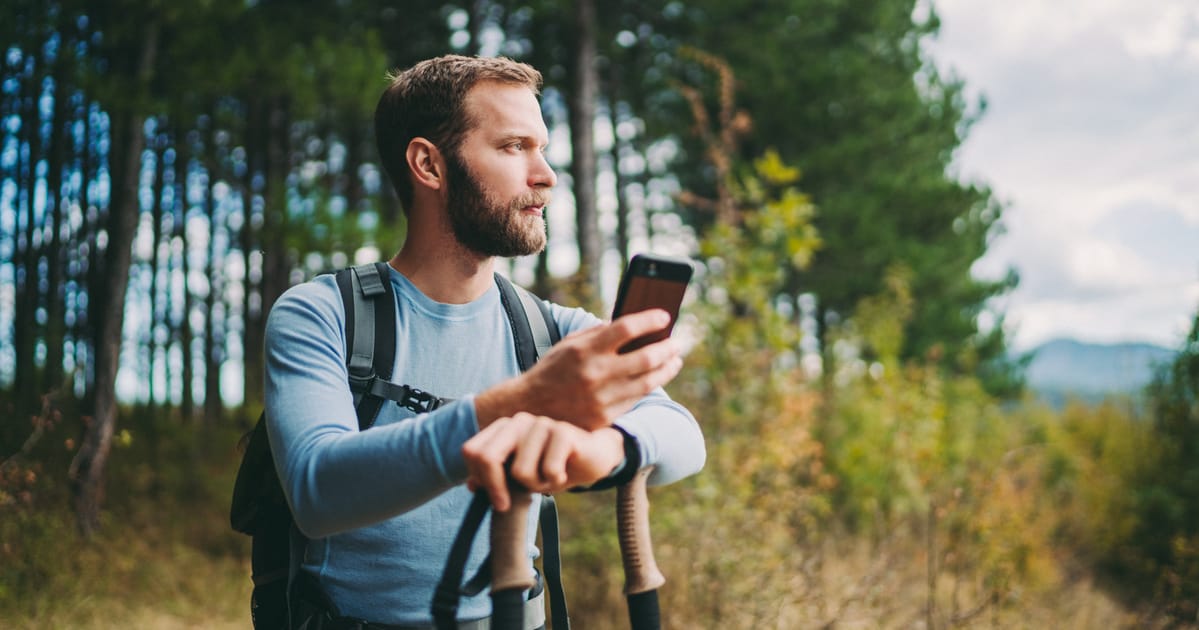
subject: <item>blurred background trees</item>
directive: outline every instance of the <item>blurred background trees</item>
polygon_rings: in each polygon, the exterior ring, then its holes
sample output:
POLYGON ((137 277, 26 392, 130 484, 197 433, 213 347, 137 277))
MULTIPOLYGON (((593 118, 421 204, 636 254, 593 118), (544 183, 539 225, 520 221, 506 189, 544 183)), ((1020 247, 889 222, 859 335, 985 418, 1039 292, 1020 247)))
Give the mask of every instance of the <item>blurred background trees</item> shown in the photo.
MULTIPOLYGON (((868 600, 851 592, 904 572, 885 562, 868 566, 848 591, 820 577, 839 544, 829 531, 881 546, 880 561, 895 559, 897 535, 924 554, 919 614, 931 628, 1011 605, 1019 584, 1059 584, 1060 545, 1078 549, 1089 562, 1148 587, 1181 614, 1192 614, 1199 563, 1196 505, 1196 340, 1152 386, 1147 405, 1049 411, 1019 401, 1022 378, 990 299, 1015 286, 1016 278, 978 279, 969 270, 1001 228, 1002 207, 984 185, 957 181, 947 168, 984 104, 967 100, 960 80, 943 76, 920 48, 939 28, 935 11, 914 0, 659 1, 300 1, 13 0, 0 18, 0 355, 0 515, 68 498, 84 535, 102 533, 106 475, 113 470, 124 491, 180 485, 185 495, 220 504, 226 496, 171 467, 201 466, 220 479, 234 460, 222 444, 261 408, 263 325, 272 303, 288 286, 326 270, 391 256, 405 232, 400 205, 377 162, 370 116, 388 70, 443 53, 505 55, 530 62, 546 76, 543 105, 561 185, 550 213, 548 250, 507 270, 542 293, 601 311, 630 253, 648 250, 691 256, 701 264, 683 330, 699 341, 673 392, 700 412, 713 450, 708 472, 667 497, 662 526, 668 540, 696 539, 697 557, 681 542, 663 551, 674 570, 693 577, 674 593, 676 607, 700 601, 695 623, 757 624, 779 619, 832 621, 868 600), (693 531, 693 522, 730 506, 744 522, 693 531), (734 541, 759 534, 763 545, 745 556, 726 551, 734 541), (724 579, 751 602, 712 596, 724 579)), ((18 550, 5 543, 0 602, 47 584, 30 543, 18 550)), ((580 510, 575 553, 601 552, 600 529, 580 510)))

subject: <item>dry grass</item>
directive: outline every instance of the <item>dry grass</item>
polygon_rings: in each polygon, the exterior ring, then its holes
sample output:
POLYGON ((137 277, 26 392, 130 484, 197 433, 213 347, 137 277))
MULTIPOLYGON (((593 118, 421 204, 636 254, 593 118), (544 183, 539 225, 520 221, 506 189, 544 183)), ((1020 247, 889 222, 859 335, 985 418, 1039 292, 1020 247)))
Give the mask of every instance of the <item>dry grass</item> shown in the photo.
MULTIPOLYGON (((746 523, 749 514, 730 508, 710 511, 704 519, 694 519, 683 537, 664 514, 656 519, 655 553, 668 582, 660 591, 664 628, 676 629, 915 628, 1062 628, 1066 629, 1166 627, 1167 623, 1130 608, 1094 584, 1087 573, 1061 578, 1044 585, 1013 584, 998 599, 980 576, 938 570, 931 613, 927 542, 919 535, 899 533, 881 541, 844 533, 824 532, 817 543, 781 539, 771 523, 746 523)), ((562 500, 565 536, 581 534, 587 542, 565 540, 566 585, 574 628, 585 630, 627 629, 628 623, 622 588, 623 581, 608 502, 603 497, 569 497, 562 500), (587 513, 585 520, 576 519, 566 511, 587 513)))
MULTIPOLYGON (((797 628, 1048 628, 1079 629, 1142 628, 1160 625, 1148 622, 1085 579, 1034 595, 1014 595, 997 605, 988 601, 975 580, 942 575, 937 588, 937 607, 928 622, 926 561, 918 549, 896 545, 889 549, 874 549, 865 541, 845 541, 825 548, 818 558, 780 557, 774 566, 753 568, 769 581, 778 582, 767 597, 742 596, 717 602, 710 598, 739 590, 736 585, 687 573, 687 566, 695 564, 694 548, 673 548, 659 559, 669 582, 661 589, 664 629, 744 628, 789 630, 797 628), (788 574, 787 567, 802 567, 806 562, 810 570, 806 574, 802 568, 788 574)), ((603 630, 628 628, 618 569, 587 579, 573 571, 566 587, 572 604, 572 627, 584 630, 603 630)))
MULTIPOLYGON (((757 540, 741 539, 720 558, 712 539, 701 533, 690 545, 658 541, 658 557, 668 581, 661 592, 665 629, 727 628, 929 628, 927 562, 922 546, 913 541, 894 540, 878 544, 846 537, 811 550, 798 547, 789 555, 754 554, 757 540), (736 557, 752 563, 726 570, 723 576, 719 572, 722 561, 736 557)), ((38 593, 1 612, 5 627, 21 629, 182 628, 248 628, 248 562, 234 554, 211 552, 212 540, 187 540, 181 530, 150 523, 106 532, 99 544, 78 549, 76 540, 62 539, 62 552, 77 554, 38 593)), ((1022 592, 1019 588, 997 605, 987 601, 981 584, 967 576, 939 576, 933 628, 1140 628, 1157 626, 1127 609, 1084 577, 1041 592, 1022 592)), ((582 630, 627 629, 619 561, 613 542, 592 537, 579 559, 568 544, 566 585, 575 629, 582 630)), ((608 528, 607 513, 594 514, 596 531, 608 528)), ((218 521, 207 524, 215 530, 224 524, 218 521)))
MULTIPOLYGON (((1075 567, 1059 570, 1044 584, 1006 584, 998 601, 977 567, 958 558, 955 571, 938 570, 930 615, 927 546, 917 526, 883 540, 829 530, 831 519, 803 520, 810 510, 795 507, 812 498, 810 493, 762 492, 770 478, 734 472, 710 474, 653 493, 656 553, 668 581, 661 593, 665 629, 733 628, 1165 628, 1165 621, 1129 608, 1093 583, 1088 572, 1075 567), (747 487, 732 489, 712 483, 718 479, 743 480, 747 487)), ((221 454, 179 467, 178 478, 155 478, 142 458, 122 458, 135 463, 112 479, 112 500, 102 532, 87 544, 78 538, 60 483, 40 480, 34 489, 40 506, 0 510, 0 627, 21 629, 178 628, 249 628, 249 540, 228 530, 227 510, 232 458, 221 454)), ((561 497, 567 593, 576 630, 628 628, 611 495, 561 497)), ((1055 566, 1073 562, 1068 555, 1044 560, 1055 566)), ((713 457, 713 469, 725 459, 713 457)))
POLYGON ((35 629, 54 628, 89 629, 112 628, 244 628, 248 626, 249 573, 248 561, 229 555, 214 555, 174 536, 159 525, 145 525, 105 533, 91 544, 80 546, 77 537, 63 535, 59 549, 66 557, 45 577, 43 586, 0 612, 7 628, 35 629))
POLYGON ((178 628, 247 628, 249 624, 249 539, 229 530, 227 512, 235 463, 233 445, 233 429, 196 436, 192 427, 172 436, 160 435, 157 450, 148 434, 135 428, 133 446, 114 451, 107 485, 108 499, 100 530, 90 541, 80 538, 71 509, 62 439, 73 432, 63 429, 43 441, 38 452, 17 466, 29 473, 29 482, 21 487, 26 500, 0 506, 0 627, 21 629, 178 628))

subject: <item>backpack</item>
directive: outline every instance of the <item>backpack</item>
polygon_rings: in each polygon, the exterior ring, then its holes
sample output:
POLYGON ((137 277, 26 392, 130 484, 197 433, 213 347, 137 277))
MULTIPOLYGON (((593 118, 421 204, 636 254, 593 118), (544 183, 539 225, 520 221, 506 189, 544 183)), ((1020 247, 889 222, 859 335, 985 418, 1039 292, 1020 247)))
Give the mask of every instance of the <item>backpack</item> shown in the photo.
MULTIPOLYGON (((300 550, 306 541, 296 528, 274 466, 265 426, 265 411, 244 440, 248 439, 235 483, 230 513, 231 526, 235 531, 252 536, 252 576, 251 617, 256 630, 289 628, 288 593, 294 586, 299 568, 291 565, 293 549, 300 550)), ((396 341, 395 299, 387 264, 382 262, 339 270, 334 275, 345 310, 347 371, 360 431, 370 429, 384 403, 389 400, 418 413, 431 411, 450 401, 436 395, 390 381, 394 365, 396 341)), ((503 308, 513 332, 516 357, 521 371, 527 371, 561 336, 546 304, 498 274, 494 274, 503 308)), ((556 509, 550 496, 542 500, 541 524, 545 555, 543 561, 554 619, 556 627, 569 627, 560 579, 556 509)))

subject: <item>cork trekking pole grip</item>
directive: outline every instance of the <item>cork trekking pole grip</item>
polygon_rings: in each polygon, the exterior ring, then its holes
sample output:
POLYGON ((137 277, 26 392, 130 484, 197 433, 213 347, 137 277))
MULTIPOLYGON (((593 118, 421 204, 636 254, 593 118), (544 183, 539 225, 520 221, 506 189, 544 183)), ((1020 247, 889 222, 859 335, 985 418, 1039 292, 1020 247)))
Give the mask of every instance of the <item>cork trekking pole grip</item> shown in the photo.
POLYGON ((656 630, 661 626, 657 590, 666 582, 654 559, 650 534, 647 480, 654 467, 650 466, 639 470, 631 480, 617 490, 617 512, 619 540, 626 581, 624 589, 628 603, 630 619, 633 630, 656 630))
POLYGON ((509 489, 512 503, 506 512, 493 511, 491 525, 491 559, 493 612, 491 627, 497 630, 524 630, 524 593, 535 586, 535 579, 530 569, 527 545, 527 531, 532 500, 531 493, 510 482, 509 489))

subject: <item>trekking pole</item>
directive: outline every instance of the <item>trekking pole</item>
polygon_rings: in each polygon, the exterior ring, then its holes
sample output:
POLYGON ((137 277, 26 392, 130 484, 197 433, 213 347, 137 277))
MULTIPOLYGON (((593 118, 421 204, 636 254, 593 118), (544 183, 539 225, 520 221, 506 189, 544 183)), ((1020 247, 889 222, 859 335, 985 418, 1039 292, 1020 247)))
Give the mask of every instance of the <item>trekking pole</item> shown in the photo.
POLYGON ((490 579, 493 611, 490 627, 496 630, 523 630, 524 614, 524 592, 536 585, 528 566, 526 529, 533 496, 522 487, 509 480, 511 506, 507 512, 493 512, 487 492, 482 489, 476 490, 450 551, 442 576, 435 591, 431 609, 435 629, 440 630, 456 630, 459 599, 464 594, 478 594, 490 579), (489 562, 464 587, 463 578, 475 536, 488 512, 492 513, 491 528, 491 552, 489 562))
POLYGON ((493 511, 491 525, 491 569, 492 575, 491 596, 493 604, 492 628, 496 630, 523 630, 525 593, 536 585, 528 566, 527 536, 528 516, 532 501, 532 494, 517 484, 510 482, 509 489, 512 503, 506 512, 493 511))
POLYGON ((620 487, 617 492, 617 513, 619 540, 626 581, 625 590, 632 630, 658 630, 660 626, 660 614, 657 590, 665 581, 653 555, 649 523, 649 504, 647 494, 647 479, 654 467, 642 468, 626 485, 620 487))

